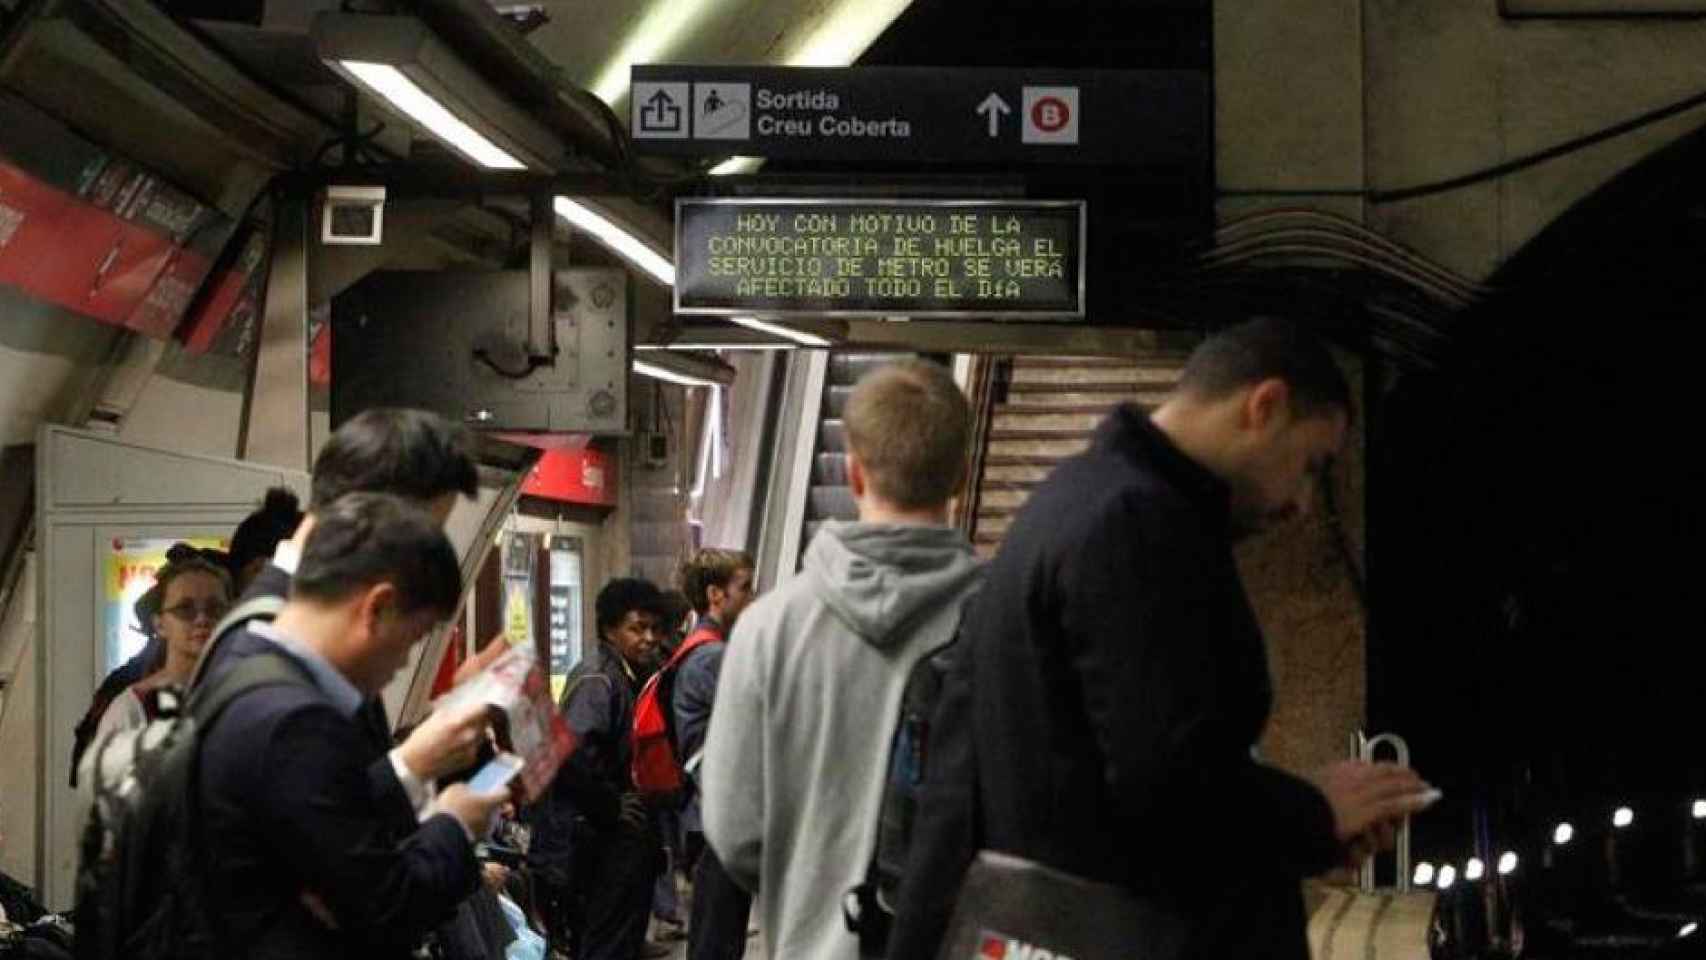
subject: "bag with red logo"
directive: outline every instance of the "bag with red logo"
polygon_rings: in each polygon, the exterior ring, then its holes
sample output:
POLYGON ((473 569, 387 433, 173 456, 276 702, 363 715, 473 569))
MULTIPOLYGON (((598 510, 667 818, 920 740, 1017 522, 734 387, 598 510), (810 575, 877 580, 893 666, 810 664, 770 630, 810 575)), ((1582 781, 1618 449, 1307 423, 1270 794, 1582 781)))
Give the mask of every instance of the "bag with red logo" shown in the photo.
POLYGON ((684 785, 683 768, 675 746, 673 711, 671 707, 674 677, 678 667, 692 651, 705 644, 722 641, 722 635, 713 629, 703 628, 691 633, 664 665, 647 680, 636 701, 630 734, 632 779, 638 792, 643 796, 655 799, 677 799, 684 785))

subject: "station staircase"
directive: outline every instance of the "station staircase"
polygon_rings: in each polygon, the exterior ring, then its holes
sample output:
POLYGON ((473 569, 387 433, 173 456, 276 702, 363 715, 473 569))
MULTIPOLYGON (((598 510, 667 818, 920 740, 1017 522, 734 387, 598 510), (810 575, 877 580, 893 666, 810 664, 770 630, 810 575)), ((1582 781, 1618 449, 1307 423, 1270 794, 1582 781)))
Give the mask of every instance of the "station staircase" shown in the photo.
POLYGON ((980 436, 974 437, 973 495, 957 509, 957 523, 968 532, 980 556, 993 556, 1013 520, 1031 494, 1060 462, 1086 449, 1098 424, 1118 405, 1130 402, 1152 411, 1178 382, 1186 354, 1159 351, 1143 356, 1115 358, 1032 356, 980 358, 974 370, 971 389, 980 436))

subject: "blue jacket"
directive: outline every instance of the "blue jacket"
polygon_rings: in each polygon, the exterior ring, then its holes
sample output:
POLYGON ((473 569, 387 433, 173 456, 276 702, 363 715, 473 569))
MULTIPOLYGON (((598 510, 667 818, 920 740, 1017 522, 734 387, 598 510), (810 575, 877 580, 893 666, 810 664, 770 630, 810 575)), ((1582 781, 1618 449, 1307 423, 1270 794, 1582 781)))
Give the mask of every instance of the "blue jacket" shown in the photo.
MULTIPOLYGON (((711 617, 701 617, 689 635, 707 629, 716 632, 718 639, 696 648, 677 666, 671 688, 671 707, 676 754, 693 781, 696 776, 700 757, 709 724, 726 646, 723 627, 711 617)), ((682 828, 688 832, 703 832, 699 793, 695 788, 682 815, 682 828)))

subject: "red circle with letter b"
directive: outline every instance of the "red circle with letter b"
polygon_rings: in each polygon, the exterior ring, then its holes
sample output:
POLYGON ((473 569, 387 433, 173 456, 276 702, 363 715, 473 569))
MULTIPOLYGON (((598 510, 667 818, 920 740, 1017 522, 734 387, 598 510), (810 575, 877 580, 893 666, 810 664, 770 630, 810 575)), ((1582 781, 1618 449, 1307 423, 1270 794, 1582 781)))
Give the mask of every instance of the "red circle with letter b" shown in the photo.
POLYGON ((1031 119, 1034 126, 1040 131, 1046 133, 1054 133, 1065 127, 1071 121, 1071 110, 1067 103, 1058 97, 1048 96, 1037 100, 1032 106, 1031 119))

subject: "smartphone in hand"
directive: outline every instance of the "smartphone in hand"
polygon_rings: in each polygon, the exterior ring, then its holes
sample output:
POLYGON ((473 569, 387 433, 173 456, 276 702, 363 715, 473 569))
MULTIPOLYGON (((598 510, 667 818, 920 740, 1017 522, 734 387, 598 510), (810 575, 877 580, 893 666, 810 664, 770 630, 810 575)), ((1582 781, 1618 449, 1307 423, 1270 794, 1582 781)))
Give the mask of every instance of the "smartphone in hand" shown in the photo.
POLYGON ((468 788, 475 793, 492 793, 505 788, 522 770, 524 763, 521 757, 510 753, 499 753, 473 776, 467 783, 468 788))

